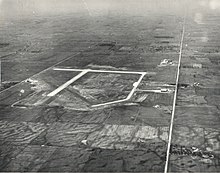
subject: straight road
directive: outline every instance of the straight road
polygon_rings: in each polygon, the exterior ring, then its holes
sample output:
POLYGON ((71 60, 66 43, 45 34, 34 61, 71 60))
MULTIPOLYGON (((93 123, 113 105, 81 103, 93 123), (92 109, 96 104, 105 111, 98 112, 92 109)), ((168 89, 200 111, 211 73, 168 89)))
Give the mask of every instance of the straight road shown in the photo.
POLYGON ((88 172, 128 172, 219 172, 219 166, 219 93, 218 20, 220 16, 220 4, 216 0, 202 1, 151 0, 147 1, 141 0, 136 2, 129 0, 123 1, 109 0, 75 1, 65 0, 61 2, 53 0, 44 1, 22 0, 17 1, 3 0, 0 3, 0 38, 0 55, 2 62, 2 75, 3 85, 14 85, 0 92, 0 119, 1 171, 33 171, 48 172, 52 171, 61 172, 67 171, 88 172), (97 107, 93 105, 102 105, 97 107), (78 69, 83 71, 72 70, 78 69))

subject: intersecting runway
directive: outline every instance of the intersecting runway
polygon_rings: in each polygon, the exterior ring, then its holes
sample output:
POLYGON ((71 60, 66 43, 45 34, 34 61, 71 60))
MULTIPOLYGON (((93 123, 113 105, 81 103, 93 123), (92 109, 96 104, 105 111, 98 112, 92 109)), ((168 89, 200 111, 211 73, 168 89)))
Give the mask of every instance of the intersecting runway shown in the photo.
POLYGON ((174 0, 124 1, 109 0, 105 1, 97 0, 72 1, 66 0, 59 2, 54 0, 48 1, 41 0, 37 3, 32 0, 22 0, 18 1, 2 0, 0 4, 0 38, 0 55, 2 67, 2 83, 0 93, 0 171, 17 172, 21 171, 58 172, 206 172, 219 172, 220 168, 219 110, 220 96, 219 83, 219 36, 218 32, 220 15, 220 4, 214 0, 178 1, 174 0), (8 10, 13 8, 13 16, 8 10))

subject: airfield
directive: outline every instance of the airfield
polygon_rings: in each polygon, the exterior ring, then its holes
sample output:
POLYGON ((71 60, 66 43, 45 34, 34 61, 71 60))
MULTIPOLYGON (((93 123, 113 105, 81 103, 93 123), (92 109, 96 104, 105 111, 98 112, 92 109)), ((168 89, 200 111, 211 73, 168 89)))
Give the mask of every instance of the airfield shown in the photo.
POLYGON ((52 0, 40 1, 28 0, 0 0, 0 49, 1 71, 0 106, 0 172, 166 172, 220 172, 220 69, 220 3, 216 0, 179 0, 120 0, 90 0, 64 0, 60 1, 52 0))

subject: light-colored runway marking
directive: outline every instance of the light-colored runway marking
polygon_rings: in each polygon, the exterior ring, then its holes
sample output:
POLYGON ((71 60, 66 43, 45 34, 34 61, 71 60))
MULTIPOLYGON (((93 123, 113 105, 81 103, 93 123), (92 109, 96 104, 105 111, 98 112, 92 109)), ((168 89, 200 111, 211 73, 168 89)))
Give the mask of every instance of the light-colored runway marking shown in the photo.
POLYGON ((182 55, 183 43, 185 31, 185 27, 186 13, 185 13, 183 25, 182 30, 182 34, 180 44, 179 58, 178 63, 176 78, 175 87, 173 103, 172 108, 172 113, 171 117, 169 133, 168 142, 167 150, 166 155, 166 161, 165 166, 164 173, 167 173, 168 171, 169 161, 170 155, 170 151, 172 139, 173 126, 174 122, 175 109, 176 105, 177 95, 178 87, 180 72, 180 67, 182 55))
POLYGON ((165 88, 163 92, 163 89, 158 89, 152 90, 154 89, 149 90, 151 89, 148 90, 136 89, 136 92, 143 92, 154 93, 158 93, 165 94, 174 92, 174 90, 168 89, 165 88))
POLYGON ((142 74, 138 81, 134 83, 134 87, 133 88, 129 94, 127 98, 129 100, 132 96, 140 83, 145 75, 147 74, 145 72, 143 73, 142 74))
POLYGON ((47 95, 49 96, 53 96, 60 92, 61 91, 75 81, 81 77, 88 72, 106 73, 110 73, 125 74, 134 74, 141 75, 138 81, 133 84, 133 88, 132 89, 128 95, 125 99, 118 100, 104 103, 93 105, 90 107, 95 107, 104 106, 112 104, 124 102, 129 100, 132 96, 145 75, 148 74, 156 74, 153 72, 144 72, 126 71, 115 71, 101 70, 85 69, 81 69, 63 68, 56 68, 56 67, 52 69, 54 70, 63 71, 82 71, 80 74, 75 77, 58 88, 49 94, 47 95), (82 73, 83 71, 84 73, 83 75, 82 73), (76 80, 73 79, 76 78, 76 80))
POLYGON ((104 106, 108 105, 113 104, 124 102, 128 100, 126 97, 125 99, 113 101, 111 102, 102 103, 102 104, 93 105, 90 107, 97 107, 104 106))
POLYGON ((76 76, 71 79, 59 87, 55 90, 48 94, 47 96, 51 97, 54 96, 67 87, 74 82, 80 78, 88 72, 90 71, 88 70, 84 70, 76 76))
MULTIPOLYGON (((119 71, 103 70, 99 70, 87 69, 88 70, 89 70, 89 72, 105 73, 112 73, 127 74, 142 74, 140 75, 145 74, 157 74, 154 72, 143 72, 127 71, 119 71)), ((64 71, 82 71, 86 69, 84 69, 80 69, 64 68, 55 68, 57 67, 53 68, 53 70, 64 71)))

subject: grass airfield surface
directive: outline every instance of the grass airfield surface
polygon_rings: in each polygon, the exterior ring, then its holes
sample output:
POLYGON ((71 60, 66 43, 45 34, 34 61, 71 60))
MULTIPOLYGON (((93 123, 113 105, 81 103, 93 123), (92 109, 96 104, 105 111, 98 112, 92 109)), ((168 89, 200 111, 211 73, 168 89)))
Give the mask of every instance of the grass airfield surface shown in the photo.
POLYGON ((175 172, 220 172, 220 130, 219 105, 220 101, 219 58, 219 34, 220 4, 216 1, 178 1, 174 0, 124 1, 109 0, 105 1, 94 0, 90 1, 74 1, 65 0, 61 2, 52 0, 44 1, 23 1, 1 0, 0 5, 0 14, 1 18, 0 31, 0 54, 2 69, 2 83, 0 97, 0 170, 12 172, 24 171, 29 172, 175 172))

